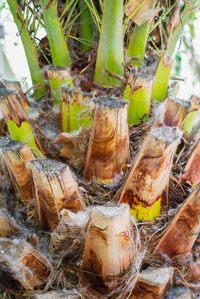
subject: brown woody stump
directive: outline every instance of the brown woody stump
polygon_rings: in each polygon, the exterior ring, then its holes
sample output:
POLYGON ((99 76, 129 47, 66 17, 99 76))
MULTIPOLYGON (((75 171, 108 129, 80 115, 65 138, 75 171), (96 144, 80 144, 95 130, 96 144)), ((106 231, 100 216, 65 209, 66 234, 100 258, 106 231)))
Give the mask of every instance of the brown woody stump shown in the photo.
POLYGON ((15 239, 13 240, 2 238, 0 241, 0 267, 5 271, 10 273, 14 278, 20 282, 20 283, 25 289, 30 290, 34 289, 43 285, 47 282, 50 276, 52 271, 52 267, 48 260, 38 251, 32 248, 27 242, 23 241, 19 241, 15 239))
POLYGON ((155 249, 153 253, 156 255, 166 255, 171 258, 189 253, 191 250, 198 235, 200 228, 200 224, 199 220, 200 216, 200 185, 199 183, 189 196, 184 204, 178 213, 174 218, 170 224, 166 232, 161 239, 155 249))
POLYGON ((89 212, 88 210, 80 211, 76 213, 74 213, 69 210, 64 209, 60 212, 62 217, 58 225, 51 235, 49 249, 63 256, 74 255, 75 250, 79 251, 79 256, 80 254, 80 249, 83 245, 83 242, 85 233, 85 229, 88 222, 89 216, 89 212))
POLYGON ((172 284, 174 272, 174 268, 170 267, 168 268, 152 268, 142 271, 139 275, 138 280, 134 289, 130 297, 128 298, 133 299, 162 299, 167 290, 170 286, 172 284))
POLYGON ((186 165, 184 169, 184 172, 181 179, 182 179, 182 182, 187 183, 193 186, 199 182, 200 180, 200 139, 199 139, 186 165))
POLYGON ((121 178, 127 167, 127 163, 129 163, 130 159, 129 136, 127 120, 127 104, 124 100, 108 97, 100 97, 94 100, 95 105, 93 122, 89 142, 84 173, 84 177, 87 181, 96 180, 103 183, 116 183, 121 178))
POLYGON ((168 196, 169 178, 175 150, 180 140, 182 133, 178 128, 164 127, 152 129, 146 137, 134 163, 131 171, 122 191, 120 202, 129 204, 132 214, 139 220, 146 220, 155 218, 168 207, 168 196))
POLYGON ((130 220, 129 209, 128 205, 121 205, 118 207, 99 206, 95 207, 91 210, 89 226, 84 251, 83 257, 82 272, 80 280, 80 284, 87 291, 91 290, 96 291, 105 295, 113 291, 119 291, 120 283, 131 267, 134 261, 135 255, 135 248, 132 228, 130 220))
POLYGON ((78 187, 77 183, 68 165, 54 160, 48 159, 38 159, 36 160, 31 160, 30 165, 32 170, 35 189, 37 200, 39 221, 43 228, 47 230, 54 230, 57 226, 59 222, 60 218, 60 211, 65 208, 66 209, 70 209, 71 211, 76 212, 83 209, 84 203, 80 193, 78 187))
POLYGON ((18 92, 22 100, 22 103, 24 107, 28 107, 29 105, 25 95, 22 90, 20 83, 17 81, 13 81, 3 80, 3 83, 6 85, 4 86, 10 89, 16 89, 18 92))
POLYGON ((14 187, 17 195, 20 201, 22 201, 25 205, 29 205, 34 204, 35 200, 35 196, 34 192, 32 174, 31 170, 27 167, 27 163, 31 160, 36 159, 30 148, 27 144, 12 140, 9 138, 4 138, 4 146, 2 150, 7 167, 14 187))
POLYGON ((42 153, 42 148, 37 139, 33 128, 29 120, 27 115, 21 102, 21 100, 17 91, 6 88, 1 88, 0 91, 0 107, 7 123, 8 129, 11 135, 11 139, 19 141, 22 142, 26 142, 33 148, 40 153, 42 153))
POLYGON ((166 126, 173 127, 177 127, 180 129, 182 129, 184 121, 185 118, 188 113, 190 108, 191 108, 191 104, 190 101, 183 100, 175 97, 169 97, 169 98, 164 101, 164 102, 160 104, 160 106, 157 111, 156 116, 155 127, 160 127, 164 125, 166 126))
POLYGON ((4 238, 9 237, 16 235, 18 235, 21 231, 21 229, 17 224, 14 219, 7 211, 7 210, 2 208, 1 210, 0 208, 0 238, 4 238))

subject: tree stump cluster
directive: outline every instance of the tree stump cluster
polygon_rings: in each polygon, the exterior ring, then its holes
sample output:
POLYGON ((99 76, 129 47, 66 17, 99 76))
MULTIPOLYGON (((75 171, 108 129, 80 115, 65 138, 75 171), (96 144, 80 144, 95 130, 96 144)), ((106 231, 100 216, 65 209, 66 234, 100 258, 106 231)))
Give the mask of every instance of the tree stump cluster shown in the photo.
MULTIPOLYGON (((91 129, 83 130, 76 135, 66 133, 61 139, 70 158, 63 158, 61 146, 59 147, 60 155, 55 159, 50 159, 46 153, 46 144, 41 142, 33 123, 24 107, 27 101, 18 85, 6 83, 0 90, 0 106, 12 138, 3 135, 0 140, 0 186, 2 194, 0 205, 0 269, 11 281, 11 285, 16 284, 17 294, 26 298, 71 298, 75 299, 82 298, 164 298, 166 292, 170 294, 174 285, 183 289, 179 294, 193 296, 193 292, 185 290, 184 286, 193 286, 200 282, 200 265, 198 241, 200 209, 200 201, 199 139, 193 147, 193 151, 187 159, 185 169, 174 171, 178 166, 177 161, 184 152, 182 134, 183 122, 190 110, 189 102, 169 97, 160 104, 154 119, 147 124, 148 129, 141 134, 137 155, 133 154, 132 138, 140 137, 140 124, 128 128, 127 115, 127 101, 118 98, 101 96, 93 99, 93 116, 91 129), (183 197, 173 207, 173 193, 186 190, 183 197), (80 159, 80 155, 86 159, 77 170, 75 160, 80 159), (181 207, 177 206, 181 201, 185 200, 181 207), (79 150, 83 142, 82 152, 79 150), (5 190, 4 182, 8 184, 5 190), (185 181, 191 185, 185 186, 185 181), (132 130, 136 132, 132 137, 132 130)), ((53 79, 57 69, 48 68, 43 71, 47 79, 53 79)))

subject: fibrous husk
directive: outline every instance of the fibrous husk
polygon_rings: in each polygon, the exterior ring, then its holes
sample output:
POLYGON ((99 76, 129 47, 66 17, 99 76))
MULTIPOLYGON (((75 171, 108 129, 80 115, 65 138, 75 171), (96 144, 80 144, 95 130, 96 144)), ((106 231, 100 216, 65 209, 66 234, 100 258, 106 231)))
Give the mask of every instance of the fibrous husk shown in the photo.
POLYGON ((14 235, 18 235, 22 230, 19 226, 15 221, 15 220, 7 211, 7 210, 2 208, 1 210, 0 208, 0 238, 4 237, 9 237, 14 235))
POLYGON ((18 280, 21 285, 27 290, 31 290, 43 285, 47 282, 52 272, 52 267, 50 263, 45 256, 38 251, 32 248, 28 243, 23 240, 16 240, 18 239, 11 240, 4 238, 0 238, 0 265, 1 269, 10 274, 14 279, 18 280))
POLYGON ((83 255, 82 254, 84 244, 85 234, 86 227, 89 219, 89 209, 75 213, 68 210, 64 209, 60 212, 62 217, 56 229, 52 232, 50 242, 50 250, 56 252, 62 256, 72 255, 74 259, 75 256, 79 257, 83 255), (77 252, 77 256, 76 253, 74 253, 77 252))
POLYGON ((83 298, 77 291, 73 289, 74 290, 65 290, 67 291, 61 290, 56 291, 42 292, 38 292, 28 296, 27 298, 30 299, 64 299, 79 299, 83 298))

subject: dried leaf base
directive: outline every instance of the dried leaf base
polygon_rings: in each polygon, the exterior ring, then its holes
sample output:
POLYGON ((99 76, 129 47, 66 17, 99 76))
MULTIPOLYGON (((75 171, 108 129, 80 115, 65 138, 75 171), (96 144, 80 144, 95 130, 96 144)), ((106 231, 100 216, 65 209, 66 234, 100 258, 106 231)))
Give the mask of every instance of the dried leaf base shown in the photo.
POLYGON ((159 242, 157 246, 154 251, 154 255, 166 255, 171 258, 189 253, 191 250, 197 237, 200 227, 199 219, 200 215, 200 184, 198 184, 194 190, 189 196, 184 204, 178 213, 170 224, 166 232, 159 242))
POLYGON ((60 211, 63 209, 69 209, 74 212, 76 212, 83 209, 85 205, 84 204, 82 197, 78 189, 78 185, 67 164, 62 163, 54 160, 46 159, 38 159, 30 162, 30 166, 32 170, 35 189, 37 200, 39 221, 43 228, 47 230, 54 230, 57 226, 59 222, 60 218, 60 211))
POLYGON ((35 196, 34 192, 32 175, 31 170, 27 167, 27 163, 31 160, 35 158, 30 148, 27 144, 12 140, 7 137, 3 139, 4 141, 3 149, 2 149, 4 157, 11 179, 17 195, 24 205, 33 205, 35 202, 35 196))
POLYGON ((85 167, 84 172, 84 179, 88 181, 95 181, 107 184, 113 184, 117 183, 125 171, 130 160, 129 137, 127 121, 127 106, 125 101, 119 99, 106 97, 100 97, 94 100, 95 105, 94 116, 88 147, 85 167))
POLYGON ((135 257, 135 244, 129 213, 129 207, 126 205, 121 205, 118 207, 112 207, 98 206, 93 208, 91 212, 89 226, 83 256, 82 272, 80 280, 80 284, 84 291, 92 292, 102 293, 106 296, 110 293, 119 291, 118 288, 119 281, 122 281, 133 264, 135 257))
POLYGON ((131 214, 136 217, 137 221, 154 219, 160 215, 168 206, 168 192, 169 178, 175 150, 180 140, 182 133, 178 128, 163 127, 161 128, 152 129, 145 139, 131 170, 128 178, 124 185, 120 199, 120 202, 129 204, 131 210, 131 214))
POLYGON ((24 241, 12 240, 2 238, 0 241, 0 267, 5 271, 10 272, 15 279, 18 280, 21 285, 27 290, 32 290, 38 287, 42 286, 46 283, 50 276, 52 271, 52 266, 44 256, 38 251, 32 248, 28 243, 24 241))
POLYGON ((170 267, 170 268, 165 267, 167 268, 152 268, 142 271, 139 275, 138 280, 134 289, 130 297, 128 298, 133 299, 162 299, 167 290, 170 286, 172 284, 174 272, 174 268, 170 267))

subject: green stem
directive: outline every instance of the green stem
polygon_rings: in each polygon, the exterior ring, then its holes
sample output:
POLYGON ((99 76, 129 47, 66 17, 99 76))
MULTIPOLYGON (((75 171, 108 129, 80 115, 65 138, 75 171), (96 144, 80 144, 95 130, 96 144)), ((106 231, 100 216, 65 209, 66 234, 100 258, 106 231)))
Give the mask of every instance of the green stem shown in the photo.
POLYGON ((177 42, 179 39, 183 31, 184 26, 189 20, 190 14, 191 13, 187 11, 189 11, 194 7, 197 0, 193 0, 186 4, 185 8, 182 13, 181 16, 180 21, 176 28, 175 28, 173 32, 170 36, 168 40, 168 42, 166 52, 170 57, 172 57, 174 50, 176 46, 177 42))
POLYGON ((61 128, 62 132, 70 132, 79 130, 83 124, 87 128, 91 126, 92 120, 90 116, 86 111, 90 107, 87 107, 86 103, 91 101, 91 99, 92 95, 90 94, 79 92, 74 90, 69 87, 63 87, 62 90, 62 94, 61 115, 61 128))
POLYGON ((143 25, 139 26, 136 23, 134 28, 129 42, 128 49, 128 56, 132 58, 134 58, 133 59, 130 64, 137 67, 141 66, 144 56, 147 42, 148 38, 148 35, 151 21, 146 21, 143 25))
POLYGON ((104 0, 103 17, 100 34, 100 38, 97 57, 95 77, 95 83, 101 84, 105 87, 106 86, 112 85, 121 86, 121 82, 116 78, 110 76, 106 71, 107 70, 112 73, 124 77, 123 61, 124 63, 123 44, 122 22, 123 18, 123 1, 109 0, 104 0))
POLYGON ((62 31, 61 25, 58 18, 57 13, 57 1, 50 2, 49 0, 40 0, 43 11, 43 16, 46 29, 50 46, 52 58, 53 60, 53 64, 58 66, 65 67, 69 66, 71 61, 66 41, 65 40, 64 35, 62 31))
MULTIPOLYGON (((143 24, 144 25, 138 26, 136 23, 134 28, 129 42, 128 49, 128 56, 135 59, 131 61, 131 65, 133 66, 140 67, 142 63, 145 53, 146 46, 147 44, 150 27, 151 21, 151 19, 147 21, 143 24)), ((153 9, 155 5, 155 1, 154 1, 151 7, 153 9)))
POLYGON ((29 35, 29 33, 24 23, 24 18, 22 14, 18 9, 18 5, 17 0, 7 0, 9 7, 14 19, 16 25, 20 33, 20 35, 24 48, 32 80, 33 85, 35 85, 39 84, 39 87, 35 88, 34 91, 35 99, 37 100, 44 96, 44 88, 38 60, 37 55, 37 53, 34 45, 29 35))
POLYGON ((131 82, 126 85, 123 97, 123 99, 127 99, 129 101, 128 110, 128 125, 132 125, 137 124, 143 120, 149 119, 148 118, 150 112, 151 94, 152 89, 153 79, 147 76, 143 75, 139 75, 135 76, 131 73, 128 81, 131 82))
POLYGON ((88 7, 84 1, 81 1, 80 3, 80 7, 81 13, 80 18, 79 37, 85 40, 85 43, 81 43, 80 45, 82 53, 83 52, 88 51, 86 50, 90 49, 94 34, 94 29, 95 31, 93 19, 91 15, 90 11, 88 7))
POLYGON ((169 57, 165 52, 161 57, 155 74, 155 77, 152 89, 152 93, 151 97, 155 100, 158 101, 162 101, 165 97, 167 93, 168 85, 168 83, 173 65, 173 59, 169 57))
POLYGON ((162 55, 156 71, 155 78, 152 91, 152 97, 154 100, 161 101, 164 99, 167 93, 168 83, 170 76, 172 68, 173 67, 165 63, 163 58, 165 54, 168 58, 172 57, 174 50, 179 39, 181 34, 182 34, 184 26, 188 21, 189 20, 190 12, 187 11, 189 11, 193 8, 196 2, 196 0, 192 0, 191 2, 187 3, 186 4, 184 9, 181 14, 180 22, 179 23, 171 34, 168 40, 166 52, 162 55))

